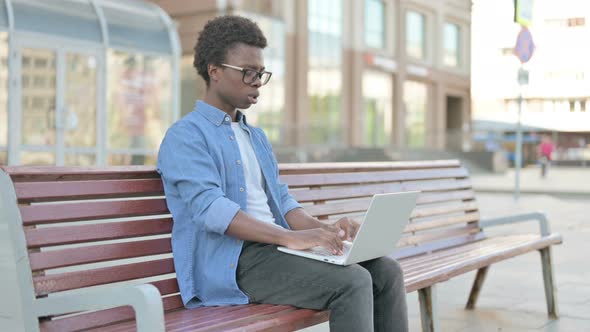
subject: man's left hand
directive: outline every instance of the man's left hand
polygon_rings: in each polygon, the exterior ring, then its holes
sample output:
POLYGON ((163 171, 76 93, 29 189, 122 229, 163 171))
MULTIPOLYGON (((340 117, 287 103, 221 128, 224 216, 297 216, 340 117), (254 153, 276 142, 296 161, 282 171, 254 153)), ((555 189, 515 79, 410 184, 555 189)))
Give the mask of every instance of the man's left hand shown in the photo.
POLYGON ((334 223, 331 227, 336 227, 340 229, 339 233, 338 233, 342 240, 352 241, 356 237, 360 224, 347 217, 343 217, 334 223))

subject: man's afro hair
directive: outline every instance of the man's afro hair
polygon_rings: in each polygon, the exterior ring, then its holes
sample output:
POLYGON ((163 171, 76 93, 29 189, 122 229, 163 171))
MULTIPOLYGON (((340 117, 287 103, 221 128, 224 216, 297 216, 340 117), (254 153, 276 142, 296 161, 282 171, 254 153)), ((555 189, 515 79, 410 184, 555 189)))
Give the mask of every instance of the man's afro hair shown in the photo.
POLYGON ((214 18, 208 22, 200 33, 196 44, 194 48, 195 52, 193 65, 206 82, 209 86, 210 78, 208 72, 208 64, 220 65, 224 62, 228 50, 234 47, 238 43, 243 43, 247 45, 262 48, 267 47, 267 41, 264 35, 256 23, 246 18, 232 15, 227 15, 214 18))

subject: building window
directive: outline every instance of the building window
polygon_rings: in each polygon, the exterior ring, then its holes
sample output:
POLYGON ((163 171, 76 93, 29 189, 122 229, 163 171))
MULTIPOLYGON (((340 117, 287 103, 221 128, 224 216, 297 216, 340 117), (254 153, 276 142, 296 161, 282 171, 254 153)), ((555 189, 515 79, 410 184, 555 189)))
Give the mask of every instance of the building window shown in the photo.
POLYGON ((452 23, 445 22, 444 27, 444 38, 443 65, 450 67, 459 67, 460 63, 460 56, 461 44, 460 29, 459 25, 452 23))
POLYGON ((406 52, 408 56, 418 59, 426 59, 426 19, 425 15, 414 11, 408 11, 406 15, 406 52))
POLYGON ((310 102, 308 124, 308 142, 312 144, 337 145, 342 144, 342 118, 341 114, 342 84, 342 72, 341 68, 342 62, 342 0, 308 0, 309 13, 308 17, 309 43, 309 52, 308 94, 310 102))
POLYGON ((243 13, 243 15, 250 18, 257 23, 264 34, 268 42, 268 46, 263 51, 265 68, 272 73, 272 77, 268 84, 259 90, 261 94, 258 103, 250 108, 252 111, 247 113, 247 118, 249 122, 263 129, 270 141, 274 144, 280 144, 283 140, 282 134, 288 129, 283 119, 285 100, 285 72, 286 68, 285 59, 285 25, 283 21, 266 16, 258 15, 250 13, 243 13))
POLYGON ((427 111, 428 89, 427 85, 423 83, 412 81, 406 81, 404 85, 405 124, 405 128, 406 146, 411 147, 424 147, 426 140, 426 117, 427 111))
POLYGON ((375 71, 365 71, 363 75, 362 87, 363 87, 364 110, 362 119, 363 135, 363 144, 366 146, 386 146, 390 144, 392 131, 393 122, 392 115, 393 91, 392 74, 375 71))
POLYGON ((109 61, 108 104, 107 122, 108 138, 108 165, 130 165, 155 164, 157 151, 165 132, 172 122, 171 70, 171 64, 168 58, 115 51, 111 51, 108 57, 109 61))
POLYGON ((8 111, 7 113, 8 92, 8 32, 0 32, 0 165, 6 165, 8 161, 7 145, 8 141, 8 111))
POLYGON ((375 49, 385 49, 385 5, 383 0, 365 0, 365 38, 366 46, 375 49))

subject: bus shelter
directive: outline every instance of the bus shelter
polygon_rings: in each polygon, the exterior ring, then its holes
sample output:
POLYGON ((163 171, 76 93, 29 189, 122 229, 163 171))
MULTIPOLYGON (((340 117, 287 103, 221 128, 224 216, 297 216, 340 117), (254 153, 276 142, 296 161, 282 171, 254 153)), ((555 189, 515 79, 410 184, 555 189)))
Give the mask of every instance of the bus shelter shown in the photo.
POLYGON ((136 0, 0 0, 0 164, 19 165, 113 165, 154 164, 159 144, 168 126, 179 117, 179 61, 181 52, 176 28, 167 14, 154 4, 136 0))

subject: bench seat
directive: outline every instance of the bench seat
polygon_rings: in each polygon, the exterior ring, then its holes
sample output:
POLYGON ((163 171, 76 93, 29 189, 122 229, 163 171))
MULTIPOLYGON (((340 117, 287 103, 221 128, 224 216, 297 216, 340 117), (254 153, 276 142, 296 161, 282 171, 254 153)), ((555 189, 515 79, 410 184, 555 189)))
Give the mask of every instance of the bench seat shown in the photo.
MULTIPOLYGON (((23 314, 27 331, 59 332, 84 330, 97 331, 198 331, 291 331, 327 322, 330 312, 295 308, 290 306, 256 304, 185 309, 181 301, 174 268, 170 238, 173 223, 166 205, 161 180, 153 167, 2 167, 0 178, 2 199, 1 220, 9 231, 13 242, 23 314), (114 299, 120 294, 139 294, 139 299, 114 299), (74 303, 69 306, 59 299, 72 297, 74 303), (94 303, 93 296, 101 298, 100 304, 94 303)), ((401 263, 407 292, 418 291, 423 331, 438 331, 435 287, 438 283, 471 271, 477 271, 466 307, 473 310, 490 265, 528 252, 539 251, 541 259, 548 314, 555 319, 557 312, 550 247, 562 242, 561 235, 550 232, 545 216, 538 213, 481 221, 467 170, 457 160, 442 161, 362 163, 281 164, 280 169, 281 180, 289 185, 292 195, 313 215, 321 220, 334 220, 343 216, 360 219, 367 208, 372 194, 413 190, 420 190, 416 207, 393 256, 401 263), (538 222, 540 231, 515 235, 507 226, 505 234, 490 236, 484 232, 485 228, 525 221, 538 222)))

